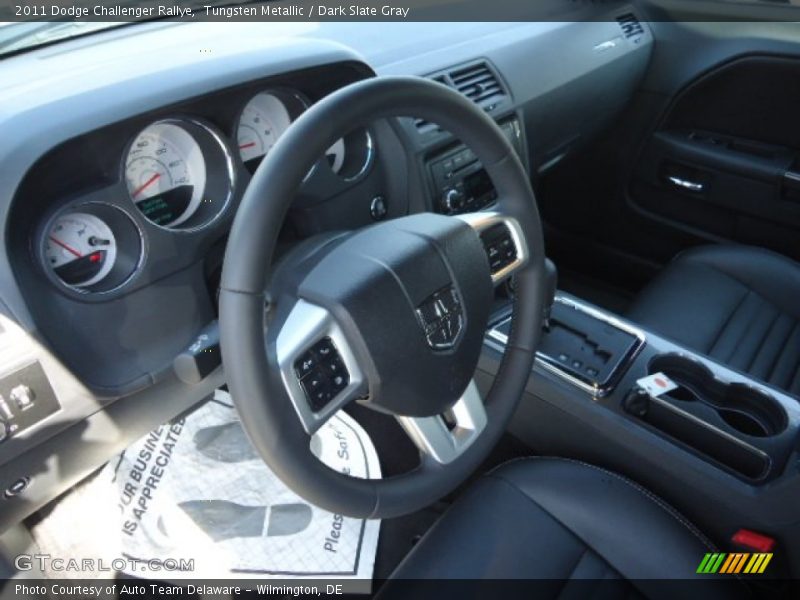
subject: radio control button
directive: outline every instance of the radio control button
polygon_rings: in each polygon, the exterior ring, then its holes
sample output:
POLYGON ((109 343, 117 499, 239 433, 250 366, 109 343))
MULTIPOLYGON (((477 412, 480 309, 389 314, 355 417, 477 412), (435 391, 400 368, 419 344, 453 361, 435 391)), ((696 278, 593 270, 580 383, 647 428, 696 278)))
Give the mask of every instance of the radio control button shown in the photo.
POLYGON ((457 212, 463 208, 464 202, 464 194, 453 187, 445 192, 443 199, 444 205, 448 212, 452 213, 457 212))

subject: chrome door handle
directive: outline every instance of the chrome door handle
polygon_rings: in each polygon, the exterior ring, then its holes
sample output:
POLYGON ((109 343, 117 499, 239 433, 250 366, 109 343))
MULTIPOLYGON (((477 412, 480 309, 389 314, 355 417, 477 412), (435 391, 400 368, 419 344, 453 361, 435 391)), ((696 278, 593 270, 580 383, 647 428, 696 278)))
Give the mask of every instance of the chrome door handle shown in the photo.
POLYGON ((674 176, 669 176, 668 181, 674 185, 683 189, 688 190, 694 192, 702 192, 704 189, 704 184, 687 180, 674 176))

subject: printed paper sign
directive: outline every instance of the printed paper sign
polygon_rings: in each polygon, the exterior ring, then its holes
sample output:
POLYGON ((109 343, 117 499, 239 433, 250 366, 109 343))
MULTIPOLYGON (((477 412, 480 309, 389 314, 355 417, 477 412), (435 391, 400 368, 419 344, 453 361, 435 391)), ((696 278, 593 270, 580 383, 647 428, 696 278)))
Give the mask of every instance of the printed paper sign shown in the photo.
MULTIPOLYGON (((79 553, 104 551, 109 557, 122 556, 144 561, 194 558, 193 571, 169 573, 168 579, 215 578, 346 578, 371 580, 380 522, 335 515, 311 505, 290 491, 267 467, 248 441, 227 393, 218 391, 213 399, 183 419, 162 426, 134 444, 104 468, 94 480, 60 502, 34 534, 54 553, 66 557, 79 553), (78 543, 95 524, 102 539, 78 543)), ((361 478, 380 478, 378 456, 366 432, 348 415, 340 411, 310 439, 310 450, 331 468, 361 478)))
POLYGON ((659 372, 637 380, 637 385, 644 390, 651 396, 656 397, 669 392, 677 388, 679 386, 663 373, 659 372))

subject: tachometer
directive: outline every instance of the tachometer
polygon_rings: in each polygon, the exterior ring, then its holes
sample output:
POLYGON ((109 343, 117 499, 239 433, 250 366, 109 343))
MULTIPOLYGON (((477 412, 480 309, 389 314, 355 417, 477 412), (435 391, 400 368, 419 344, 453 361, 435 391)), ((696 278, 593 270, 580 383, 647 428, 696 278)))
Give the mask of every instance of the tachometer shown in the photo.
POLYGON ((46 262, 57 278, 67 285, 76 288, 87 288, 100 282, 108 276, 114 266, 117 256, 117 244, 113 232, 105 222, 96 216, 86 213, 75 212, 62 215, 53 222, 47 234, 44 253, 46 262))
POLYGON ((261 92, 252 98, 244 108, 240 117, 237 130, 237 139, 240 156, 246 167, 253 173, 263 157, 267 154, 290 124, 292 120, 289 109, 282 99, 272 92, 261 92))
MULTIPOLYGON (((309 104, 302 95, 291 90, 280 88, 275 88, 258 93, 249 100, 242 110, 236 126, 236 133, 239 155, 246 168, 253 174, 261 162, 294 120, 308 108, 309 104)), ((372 138, 366 128, 361 128, 336 141, 326 150, 324 160, 332 172, 347 181, 354 181, 364 175, 371 165, 373 158, 372 138)), ((314 171, 313 166, 307 177, 314 171)))
POLYGON ((125 176, 128 190, 132 200, 146 218, 156 224, 169 228, 176 228, 191 218, 200 207, 206 185, 206 164, 199 144, 191 134, 178 124, 164 121, 151 124, 134 139, 127 156, 125 166, 125 176))

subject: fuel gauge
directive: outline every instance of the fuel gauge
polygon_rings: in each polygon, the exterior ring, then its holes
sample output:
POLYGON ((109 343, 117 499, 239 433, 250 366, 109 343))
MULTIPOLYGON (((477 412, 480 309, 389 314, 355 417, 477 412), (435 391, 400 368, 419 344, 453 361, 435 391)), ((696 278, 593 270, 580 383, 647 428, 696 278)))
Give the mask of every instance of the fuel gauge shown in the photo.
POLYGON ((45 239, 44 258, 48 266, 60 281, 71 287, 82 289, 91 287, 101 282, 112 272, 117 256, 117 243, 111 228, 100 218, 91 214, 79 212, 72 212, 59 216, 52 224, 45 239))

